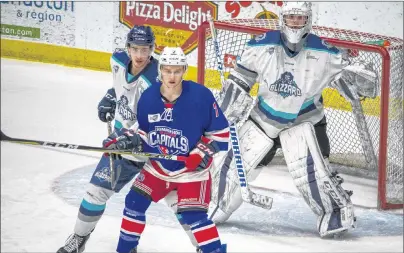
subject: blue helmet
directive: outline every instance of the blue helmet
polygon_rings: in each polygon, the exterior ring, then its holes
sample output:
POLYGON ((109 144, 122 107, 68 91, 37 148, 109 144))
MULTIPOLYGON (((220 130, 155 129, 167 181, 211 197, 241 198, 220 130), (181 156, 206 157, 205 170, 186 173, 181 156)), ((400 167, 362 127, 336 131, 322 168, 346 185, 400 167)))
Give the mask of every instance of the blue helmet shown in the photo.
POLYGON ((126 43, 128 47, 130 45, 128 44, 133 44, 142 46, 146 46, 148 45, 153 46, 155 42, 155 37, 151 28, 152 27, 140 25, 142 26, 135 25, 129 32, 127 36, 127 40, 126 43))

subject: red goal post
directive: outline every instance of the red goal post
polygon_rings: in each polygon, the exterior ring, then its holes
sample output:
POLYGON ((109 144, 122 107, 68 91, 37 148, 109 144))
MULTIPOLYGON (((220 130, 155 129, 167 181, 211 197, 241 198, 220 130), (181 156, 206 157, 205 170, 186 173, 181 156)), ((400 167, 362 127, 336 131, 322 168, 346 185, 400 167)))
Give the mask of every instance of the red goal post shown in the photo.
MULTIPOLYGON (((371 174, 374 172, 378 179, 378 209, 390 209, 403 208, 403 121, 403 57, 403 40, 396 38, 354 31, 318 26, 313 26, 313 33, 321 37, 328 43, 346 51, 351 61, 361 61, 367 64, 373 64, 379 74, 380 87, 379 96, 374 99, 367 98, 361 102, 377 159, 377 163, 373 166, 364 158, 363 143, 359 140, 355 142, 350 139, 357 139, 358 131, 354 121, 349 103, 342 98, 330 87, 323 93, 327 119, 329 123, 327 132, 330 138, 331 146, 330 162, 356 168, 355 170, 371 174), (340 122, 347 128, 348 136, 341 136, 341 129, 337 129, 340 122), (345 142, 352 142, 345 147, 345 142), (377 43, 382 43, 382 45, 373 45, 377 43)), ((269 30, 279 29, 278 20, 252 19, 233 19, 233 20, 214 21, 222 62, 224 62, 224 57, 229 55, 233 58, 240 55, 245 44, 252 36, 264 33, 269 30)), ((198 70, 197 81, 213 89, 220 88, 220 79, 217 69, 215 53, 210 37, 209 22, 204 22, 198 29, 198 57, 197 66, 198 70)), ((227 75, 231 67, 227 65, 224 70, 227 75)))

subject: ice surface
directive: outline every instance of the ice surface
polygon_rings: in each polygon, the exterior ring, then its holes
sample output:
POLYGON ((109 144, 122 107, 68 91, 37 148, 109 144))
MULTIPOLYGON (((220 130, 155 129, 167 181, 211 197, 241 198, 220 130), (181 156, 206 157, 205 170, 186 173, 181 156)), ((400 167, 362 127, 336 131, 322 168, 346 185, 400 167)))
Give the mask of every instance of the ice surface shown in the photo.
MULTIPOLYGON (((297 192, 284 166, 274 165, 267 168, 253 184, 256 190, 264 191, 274 198, 273 209, 268 211, 244 203, 225 224, 218 227, 223 242, 228 244, 228 252, 403 252, 403 213, 381 212, 375 209, 377 189, 375 180, 345 176, 344 188, 354 190, 353 200, 358 218, 357 229, 351 231, 342 239, 320 239, 316 231, 316 219, 297 192)), ((80 202, 86 186, 97 163, 100 155, 97 153, 61 150, 6 143, 1 143, 1 252, 55 252, 64 242, 73 229, 80 202)), ((100 99, 111 85, 112 78, 109 73, 85 70, 54 65, 13 60, 1 58, 1 130, 13 137, 83 144, 100 146, 107 132, 106 125, 98 120, 96 106, 100 99)), ((160 202, 152 205, 147 214, 147 225, 140 242, 139 252, 195 252, 193 247, 177 222, 171 211, 160 202)), ((120 193, 112 197, 107 206, 106 212, 87 244, 86 252, 115 252, 119 231, 124 197, 130 186, 126 186, 120 193)))

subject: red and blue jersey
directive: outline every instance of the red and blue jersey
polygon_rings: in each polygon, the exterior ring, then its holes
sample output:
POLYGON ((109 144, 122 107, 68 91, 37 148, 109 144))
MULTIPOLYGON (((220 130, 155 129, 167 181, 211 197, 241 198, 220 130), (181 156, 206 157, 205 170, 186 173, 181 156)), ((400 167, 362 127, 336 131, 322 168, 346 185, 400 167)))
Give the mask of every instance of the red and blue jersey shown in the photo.
MULTIPOLYGON (((144 91, 138 103, 137 113, 139 126, 139 129, 147 133, 147 143, 144 144, 144 152, 177 155, 188 155, 195 147, 197 143, 203 136, 215 142, 221 151, 227 151, 229 139, 229 127, 228 122, 219 107, 213 95, 209 89, 197 83, 190 81, 182 81, 183 90, 181 94, 178 98, 175 103, 165 103, 162 99, 160 91, 161 83, 154 84, 144 91)), ((185 170, 183 162, 159 159, 151 159, 150 163, 154 170, 160 174, 169 177, 181 173, 185 170)))

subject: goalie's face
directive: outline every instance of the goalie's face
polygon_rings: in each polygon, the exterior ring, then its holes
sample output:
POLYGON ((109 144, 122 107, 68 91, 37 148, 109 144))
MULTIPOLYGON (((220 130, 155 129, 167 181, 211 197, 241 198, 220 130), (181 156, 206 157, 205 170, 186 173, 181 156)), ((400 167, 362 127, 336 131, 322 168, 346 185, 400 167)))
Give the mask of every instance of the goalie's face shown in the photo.
POLYGON ((292 29, 301 29, 305 27, 306 26, 309 19, 309 17, 304 15, 295 15, 292 14, 288 15, 284 15, 284 22, 286 26, 292 29))
POLYGON ((166 87, 171 88, 177 87, 182 81, 185 73, 185 66, 169 65, 164 65, 162 66, 161 67, 161 74, 162 82, 166 87))

